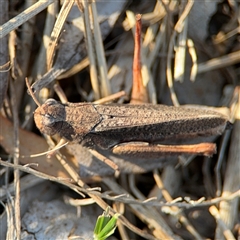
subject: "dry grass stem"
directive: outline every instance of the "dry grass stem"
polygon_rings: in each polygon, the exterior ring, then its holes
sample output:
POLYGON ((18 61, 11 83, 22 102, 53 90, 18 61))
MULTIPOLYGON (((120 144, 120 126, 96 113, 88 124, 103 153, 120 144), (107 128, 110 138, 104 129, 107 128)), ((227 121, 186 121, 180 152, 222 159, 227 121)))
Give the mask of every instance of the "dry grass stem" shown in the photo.
POLYGON ((97 67, 96 60, 94 56, 94 51, 92 39, 93 38, 91 29, 90 25, 89 3, 84 1, 83 0, 84 15, 85 33, 86 41, 87 39, 88 56, 90 67, 90 74, 92 86, 94 94, 94 97, 96 100, 100 98, 101 95, 98 81, 97 72, 97 67))
POLYGON ((108 96, 104 98, 102 98, 96 101, 93 102, 96 104, 102 104, 106 103, 111 102, 122 97, 126 96, 126 95, 125 91, 122 91, 118 92, 114 94, 108 96))
POLYGON ((74 0, 64 0, 64 2, 60 11, 58 17, 56 21, 53 29, 52 32, 49 45, 47 49, 47 61, 46 66, 47 64, 47 70, 49 70, 53 65, 54 55, 56 51, 57 43, 59 41, 60 35, 67 17, 74 3, 74 0))
POLYGON ((55 18, 52 16, 56 16, 58 11, 57 2, 55 1, 54 0, 53 4, 50 4, 47 9, 47 13, 46 20, 43 33, 43 37, 39 52, 39 53, 33 67, 32 71, 32 75, 33 77, 38 79, 46 72, 47 68, 47 50, 51 40, 51 34, 53 30, 55 22, 55 18))
POLYGON ((179 103, 175 92, 173 86, 173 78, 171 70, 172 68, 171 59, 172 61, 172 54, 175 44, 175 40, 178 34, 182 31, 184 26, 183 23, 185 20, 185 19, 189 13, 193 5, 194 1, 188 1, 188 2, 182 14, 179 19, 174 28, 174 30, 171 36, 169 45, 168 49, 167 64, 167 81, 169 89, 171 94, 171 98, 174 106, 179 106, 179 103))
MULTIPOLYGON (((14 186, 15 190, 14 209, 14 234, 13 238, 15 238, 19 240, 21 239, 21 222, 20 201, 20 173, 18 169, 14 169, 14 186)), ((17 105, 15 95, 16 97, 16 90, 14 86, 12 80, 10 83, 11 99, 11 103, 13 115, 14 133, 14 151, 13 160, 15 165, 19 165, 19 122, 18 118, 17 105)))
MULTIPOLYGON (((15 224, 14 211, 14 207, 13 209, 14 203, 10 200, 5 206, 7 217, 7 226, 8 226, 7 230, 6 239, 12 239, 17 237, 16 234, 15 224)), ((10 197, 9 195, 9 199, 11 199, 10 197)))
POLYGON ((92 198, 78 199, 74 199, 67 196, 64 196, 64 202, 67 204, 74 206, 84 206, 94 204, 95 202, 92 198))
MULTIPOLYGON (((128 193, 120 194, 112 196, 108 192, 104 193, 96 192, 96 189, 87 187, 86 189, 77 186, 70 183, 74 181, 70 178, 60 178, 53 177, 47 174, 45 174, 25 166, 20 165, 16 165, 0 160, 1 165, 12 168, 16 168, 24 172, 29 173, 38 177, 59 183, 67 186, 75 191, 79 193, 84 193, 88 194, 89 192, 93 195, 100 196, 105 199, 115 201, 122 202, 128 204, 132 204, 161 207, 165 206, 169 207, 174 206, 181 208, 187 208, 189 209, 196 206, 200 207, 209 206, 217 204, 222 201, 230 201, 240 197, 240 190, 237 191, 228 196, 214 198, 210 200, 202 201, 202 199, 196 200, 192 200, 189 202, 179 202, 179 198, 175 199, 170 203, 163 203, 151 198, 144 201, 140 201, 135 199, 128 198, 128 193)), ((97 190, 100 191, 99 187, 97 190)))
MULTIPOLYGON (((228 196, 235 191, 239 190, 240 176, 240 148, 239 150, 240 142, 240 138, 239 134, 240 130, 240 100, 238 103, 238 108, 236 114, 236 120, 234 126, 233 133, 231 139, 231 146, 229 151, 228 162, 227 168, 225 174, 223 187, 221 196, 228 196)), ((233 229, 235 223, 235 219, 237 219, 237 212, 239 200, 238 198, 231 201, 221 201, 219 207, 219 215, 221 219, 225 224, 228 229, 233 229)), ((222 231, 220 231, 221 226, 218 226, 216 232, 217 238, 222 238, 222 231)))
MULTIPOLYGON (((90 64, 89 58, 87 57, 85 58, 80 62, 72 67, 72 68, 67 71, 63 73, 59 76, 57 78, 58 80, 70 77, 77 73, 82 71, 83 69, 87 68, 90 64)), ((98 99, 97 97, 96 99, 98 99)))
POLYGON ((197 64, 197 57, 196 50, 194 46, 194 42, 190 39, 187 39, 187 45, 190 56, 192 61, 192 65, 190 79, 193 83, 194 82, 196 78, 198 65, 197 64))
POLYGON ((208 62, 198 64, 198 71, 197 69, 198 74, 213 70, 219 69, 225 67, 233 65, 240 62, 240 51, 235 51, 237 52, 233 52, 221 57, 215 58, 212 59, 207 61, 208 62))
POLYGON ((235 240, 235 238, 230 230, 225 224, 220 215, 218 210, 215 206, 211 206, 209 209, 210 213, 214 216, 217 222, 219 227, 220 227, 222 232, 224 236, 227 240, 235 240))
POLYGON ((188 18, 186 17, 183 23, 183 27, 181 32, 179 34, 175 44, 175 50, 174 67, 174 71, 173 76, 175 81, 183 82, 184 78, 185 67, 186 61, 186 51, 188 38, 187 40, 188 21, 188 18))
POLYGON ((98 69, 100 77, 101 86, 101 90, 102 96, 100 97, 105 97, 111 94, 111 89, 110 84, 108 79, 107 68, 104 50, 102 38, 99 24, 98 19, 96 4, 95 0, 93 0, 90 6, 91 11, 90 12, 90 17, 92 21, 93 27, 93 34, 94 38, 96 55, 97 59, 98 69))
POLYGON ((15 17, 11 19, 7 22, 0 26, 0 39, 2 38, 21 25, 26 22, 30 19, 35 16, 46 8, 55 1, 53 0, 48 0, 44 1, 39 1, 34 4, 25 10, 15 17))
POLYGON ((56 84, 55 83, 53 87, 54 89, 54 90, 58 96, 60 100, 62 103, 66 103, 68 102, 67 97, 64 92, 60 85, 57 83, 56 84))
MULTIPOLYGON (((8 70, 10 66, 7 64, 9 61, 8 39, 7 35, 6 37, 2 36, 1 38, 1 31, 0 33, 0 82, 1 80, 0 89, 0 108, 2 108, 4 100, 6 96, 8 85, 8 76, 9 72, 8 70)), ((2 24, 6 21, 7 21, 9 17, 8 12, 8 8, 9 6, 7 1, 1 1, 0 4, 0 16, 1 16, 0 20, 0 24, 2 24)), ((1 30, 1 25, 0 27, 0 32, 1 30)))
MULTIPOLYGON (((180 209, 177 207, 171 207, 171 212, 175 213, 172 215, 174 216, 182 223, 192 236, 196 239, 202 239, 202 237, 200 235, 188 220, 184 213, 181 213, 181 209, 180 209)), ((173 200, 169 193, 168 193, 167 189, 165 189, 161 178, 157 171, 154 171, 154 178, 158 187, 161 189, 162 193, 162 194, 164 198, 167 202, 172 202, 173 200)))

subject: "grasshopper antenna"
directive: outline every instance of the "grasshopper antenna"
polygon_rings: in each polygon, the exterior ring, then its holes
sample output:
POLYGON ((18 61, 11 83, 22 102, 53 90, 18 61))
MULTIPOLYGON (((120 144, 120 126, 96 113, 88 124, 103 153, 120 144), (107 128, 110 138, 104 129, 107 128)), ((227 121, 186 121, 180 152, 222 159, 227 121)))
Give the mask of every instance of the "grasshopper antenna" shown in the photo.
POLYGON ((39 101, 38 101, 33 92, 30 85, 27 76, 25 79, 26 83, 29 93, 30 94, 34 101, 37 105, 39 108, 41 105, 39 101))

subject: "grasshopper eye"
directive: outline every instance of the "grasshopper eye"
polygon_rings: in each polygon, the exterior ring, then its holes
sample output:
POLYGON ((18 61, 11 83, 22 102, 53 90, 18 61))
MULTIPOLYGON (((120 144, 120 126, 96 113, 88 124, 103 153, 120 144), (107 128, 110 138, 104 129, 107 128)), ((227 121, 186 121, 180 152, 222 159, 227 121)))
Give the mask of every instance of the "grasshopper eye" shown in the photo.
POLYGON ((45 114, 43 118, 43 122, 45 126, 51 126, 56 123, 56 122, 55 118, 51 115, 47 113, 48 114, 45 114))
POLYGON ((59 103, 54 99, 51 98, 49 99, 44 103, 47 104, 49 106, 54 105, 59 103))

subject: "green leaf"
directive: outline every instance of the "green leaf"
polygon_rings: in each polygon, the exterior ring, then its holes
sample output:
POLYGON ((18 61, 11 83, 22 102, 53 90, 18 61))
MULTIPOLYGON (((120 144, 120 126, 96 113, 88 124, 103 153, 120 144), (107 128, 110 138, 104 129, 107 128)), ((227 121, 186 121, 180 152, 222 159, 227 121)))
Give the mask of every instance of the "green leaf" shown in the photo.
POLYGON ((98 217, 94 230, 94 240, 105 240, 105 239, 113 234, 116 228, 116 222, 120 214, 116 213, 112 218, 108 213, 108 209, 106 209, 106 210, 102 215, 98 217))
POLYGON ((105 238, 113 234, 116 227, 116 222, 118 218, 121 215, 117 213, 109 220, 108 220, 107 224, 104 226, 98 235, 101 239, 101 237, 105 237, 105 238))
POLYGON ((94 234, 96 234, 96 235, 100 233, 101 231, 106 225, 110 219, 110 217, 101 215, 101 216, 98 217, 94 230, 94 234))

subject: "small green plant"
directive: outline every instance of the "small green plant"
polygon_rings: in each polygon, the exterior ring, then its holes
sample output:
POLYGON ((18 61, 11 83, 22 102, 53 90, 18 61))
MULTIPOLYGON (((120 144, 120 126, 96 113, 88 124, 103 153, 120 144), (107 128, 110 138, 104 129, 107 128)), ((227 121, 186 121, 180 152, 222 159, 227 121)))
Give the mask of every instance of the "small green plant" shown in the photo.
POLYGON ((107 208, 106 211, 104 211, 102 215, 98 217, 97 221, 95 225, 94 234, 94 240, 104 240, 106 239, 114 233, 116 226, 116 222, 120 214, 116 213, 112 218, 109 213, 109 208, 107 208))

